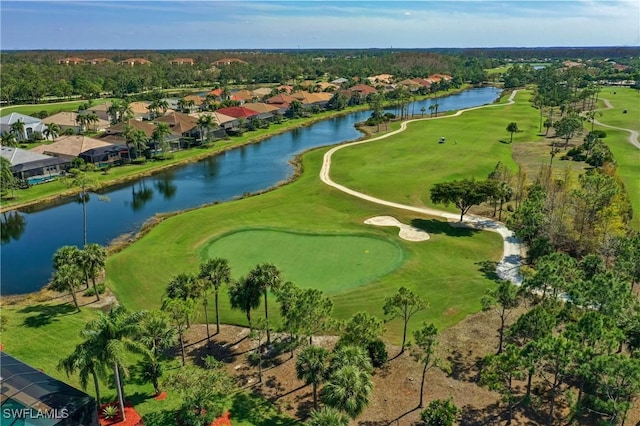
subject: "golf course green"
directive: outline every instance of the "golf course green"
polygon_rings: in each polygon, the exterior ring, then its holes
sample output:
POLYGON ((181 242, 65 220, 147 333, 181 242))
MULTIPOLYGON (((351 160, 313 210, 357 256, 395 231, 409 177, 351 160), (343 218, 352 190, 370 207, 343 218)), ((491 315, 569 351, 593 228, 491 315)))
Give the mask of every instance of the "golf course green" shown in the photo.
POLYGON ((322 288, 326 294, 333 294, 371 282, 398 268, 404 260, 402 248, 390 240, 365 235, 309 234, 263 229, 248 229, 230 233, 214 240, 204 246, 202 252, 203 258, 223 257, 229 260, 232 271, 247 271, 258 264, 266 262, 276 264, 281 271, 285 281, 292 281, 302 288, 322 288))

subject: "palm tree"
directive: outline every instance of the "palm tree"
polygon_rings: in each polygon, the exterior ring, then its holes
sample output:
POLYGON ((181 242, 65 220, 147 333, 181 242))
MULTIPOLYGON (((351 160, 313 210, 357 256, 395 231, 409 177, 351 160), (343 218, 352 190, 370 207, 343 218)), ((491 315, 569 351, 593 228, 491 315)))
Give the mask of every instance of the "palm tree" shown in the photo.
POLYGON ((425 114, 426 109, 423 105, 420 109, 421 113, 421 118, 425 117, 424 116, 424 112, 425 114))
POLYGON ((168 123, 163 122, 159 122, 154 130, 152 135, 152 139, 156 142, 156 150, 160 146, 164 154, 166 150, 165 142, 165 137, 171 135, 171 131, 169 127, 168 123))
POLYGON ((81 251, 78 247, 74 246, 62 246, 56 250, 53 256, 53 265, 54 269, 58 269, 65 264, 74 265, 78 266, 81 255, 81 251))
POLYGON ((71 296, 78 312, 80 312, 80 308, 78 302, 76 294, 76 289, 82 284, 82 272, 76 264, 63 264, 54 271, 51 281, 51 288, 56 291, 64 292, 68 292, 71 296))
POLYGON ((127 145, 132 144, 135 149, 137 158, 143 150, 147 148, 147 142, 148 140, 146 135, 143 130, 138 129, 134 129, 133 127, 126 125, 124 131, 124 135, 127 145))
POLYGON ((335 349, 330 363, 329 370, 331 372, 337 371, 343 367, 350 365, 355 367, 370 374, 373 374, 373 367, 369 355, 363 347, 352 345, 341 345, 335 349))
POLYGON ((307 426, 349 426, 349 417, 345 415, 339 411, 331 407, 324 407, 319 410, 314 410, 311 412, 309 420, 306 423, 307 426))
POLYGON ((212 126, 213 122, 213 118, 210 114, 201 115, 198 119, 197 124, 199 129, 201 145, 204 142, 206 134, 208 137, 208 131, 212 126))
POLYGON ((97 409, 100 409, 100 395, 99 378, 106 379, 106 372, 105 367, 99 360, 99 355, 96 351, 96 348, 86 342, 84 342, 76 346, 73 353, 66 358, 59 361, 57 368, 65 372, 69 376, 77 372, 79 376, 80 384, 83 390, 86 390, 90 375, 93 379, 93 383, 95 388, 97 409))
POLYGON ((80 252, 80 262, 81 266, 84 271, 87 282, 90 277, 92 281, 94 291, 96 296, 96 300, 99 301, 100 299, 99 293, 96 284, 96 277, 100 271, 104 268, 106 261, 107 253, 105 248, 100 245, 95 243, 92 243, 85 246, 80 252))
POLYGON ((267 263, 256 266, 248 275, 253 279, 255 283, 262 291, 264 295, 265 312, 265 316, 267 331, 267 345, 271 344, 270 337, 270 333, 268 321, 268 302, 267 297, 269 290, 276 291, 280 286, 282 282, 280 271, 272 264, 267 263))
MULTIPOLYGON (((186 302, 192 302, 199 298, 201 293, 196 275, 183 273, 174 277, 167 286, 166 292, 169 299, 180 300, 186 302)), ((188 329, 190 327, 189 316, 186 316, 186 323, 188 329)))
POLYGON ((171 326, 166 315, 161 311, 152 311, 140 322, 140 340, 142 344, 146 346, 149 351, 147 362, 148 362, 146 372, 153 385, 156 395, 160 394, 161 390, 159 384, 159 379, 161 375, 160 360, 163 350, 168 349, 177 342, 176 329, 171 326))
POLYGON ((242 277, 230 286, 229 290, 230 302, 232 308, 242 310, 246 315, 250 329, 252 329, 251 310, 259 307, 260 303, 262 290, 249 275, 247 278, 242 277))
POLYGON ((87 173, 82 171, 76 170, 74 174, 69 183, 69 186, 76 187, 80 187, 81 190, 79 196, 79 200, 82 204, 83 208, 83 247, 87 245, 87 222, 86 203, 89 199, 88 189, 95 181, 95 179, 87 173))
POLYGON ((214 293, 214 298, 216 318, 216 334, 220 334, 219 305, 219 290, 223 283, 228 284, 231 280, 231 270, 227 259, 217 258, 213 258, 201 264, 200 269, 199 277, 202 283, 203 289, 203 301, 207 331, 207 339, 210 344, 210 339, 209 324, 207 312, 208 297, 208 291, 213 289, 214 293))
POLYGON ((13 197, 13 192, 16 187, 17 181, 13 174, 11 162, 5 157, 0 157, 0 195, 4 196, 10 189, 13 197))
POLYGON ((86 127, 88 123, 88 115, 79 113, 76 117, 76 121, 77 123, 80 128, 80 133, 84 133, 86 127))
POLYGON ((519 131, 518 126, 516 122, 510 122, 506 128, 507 131, 510 132, 510 143, 514 142, 513 141, 513 135, 514 133, 519 131))
POLYGON ((90 112, 92 113, 86 114, 85 118, 86 122, 87 125, 92 124, 94 125, 92 130, 94 131, 98 130, 97 129, 95 125, 99 120, 99 118, 95 112, 90 112))
POLYGON ((329 353, 326 349, 318 346, 307 346, 300 352, 296 361, 296 374, 298 379, 304 381, 306 385, 312 384, 313 388, 314 409, 318 409, 317 387, 325 380, 328 370, 327 364, 329 353))
POLYGON ((82 336, 87 339, 86 344, 97 354, 99 362, 106 367, 110 365, 113 369, 120 410, 123 420, 125 419, 124 402, 124 393, 122 385, 122 375, 128 375, 127 360, 127 353, 133 353, 148 354, 148 351, 138 338, 140 334, 140 322, 147 315, 146 311, 130 313, 122 306, 118 306, 111 309, 107 314, 99 312, 97 318, 88 322, 81 332, 82 336))
POLYGON ((109 114, 111 124, 116 124, 120 122, 120 113, 122 105, 120 101, 116 100, 114 100, 108 108, 107 111, 108 116, 109 114))
POLYGON ((20 141, 25 139, 25 124, 23 120, 19 119, 10 125, 10 133, 14 134, 17 140, 20 141))
POLYGON ((0 144, 3 146, 11 147, 15 147, 18 145, 18 141, 15 134, 12 132, 6 132, 1 135, 0 144))
POLYGON ((58 137, 61 130, 60 126, 58 124, 54 123, 47 123, 46 126, 45 131, 44 129, 43 134, 47 140, 51 135, 51 140, 53 140, 57 137, 58 137))
POLYGON ((344 412, 353 419, 360 415, 369 402, 369 398, 373 388, 373 384, 371 380, 371 376, 366 372, 353 365, 348 365, 340 369, 333 373, 329 381, 324 387, 322 393, 322 399, 325 404, 344 412))

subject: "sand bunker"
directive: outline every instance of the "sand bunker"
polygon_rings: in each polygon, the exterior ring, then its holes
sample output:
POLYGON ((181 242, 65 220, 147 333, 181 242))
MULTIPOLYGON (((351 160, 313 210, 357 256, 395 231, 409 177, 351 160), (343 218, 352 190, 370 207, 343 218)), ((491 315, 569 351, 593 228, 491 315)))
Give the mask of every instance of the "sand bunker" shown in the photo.
POLYGON ((399 237, 405 240, 412 241, 425 241, 430 239, 429 234, 424 230, 399 222, 396 218, 389 216, 377 216, 365 220, 363 223, 378 226, 395 226, 399 228, 399 237))

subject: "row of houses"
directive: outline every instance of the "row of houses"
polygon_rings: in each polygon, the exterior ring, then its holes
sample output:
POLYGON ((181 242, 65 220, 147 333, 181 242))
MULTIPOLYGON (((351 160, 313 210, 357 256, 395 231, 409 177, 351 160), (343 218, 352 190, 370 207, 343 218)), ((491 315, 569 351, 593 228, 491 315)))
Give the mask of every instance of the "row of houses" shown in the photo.
MULTIPOLYGON (((58 60, 58 63, 62 65, 75 65, 88 64, 93 65, 107 63, 113 63, 113 60, 103 57, 90 59, 86 59, 78 57, 66 57, 58 60)), ((135 57, 127 58, 118 62, 119 64, 131 66, 140 65, 152 65, 151 61, 145 58, 135 57)), ((236 58, 224 58, 211 63, 211 67, 218 67, 235 63, 239 63, 246 64, 246 62, 236 58)), ((186 65, 193 66, 196 61, 192 58, 175 58, 168 61, 171 65, 186 65)))

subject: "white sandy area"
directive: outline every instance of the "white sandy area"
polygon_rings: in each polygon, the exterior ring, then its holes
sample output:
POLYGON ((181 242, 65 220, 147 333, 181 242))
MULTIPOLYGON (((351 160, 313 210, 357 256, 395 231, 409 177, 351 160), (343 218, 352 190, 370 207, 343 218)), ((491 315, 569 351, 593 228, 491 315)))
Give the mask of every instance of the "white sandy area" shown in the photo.
POLYGON ((430 235, 424 230, 402 223, 392 216, 376 216, 365 220, 363 223, 378 226, 394 226, 399 228, 399 237, 408 241, 425 241, 430 239, 430 235))

